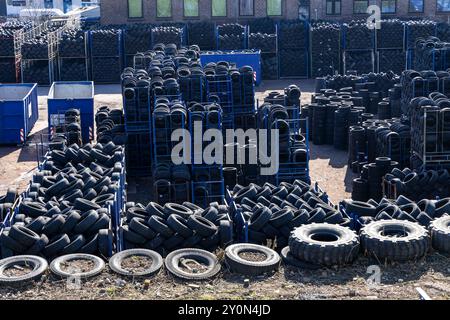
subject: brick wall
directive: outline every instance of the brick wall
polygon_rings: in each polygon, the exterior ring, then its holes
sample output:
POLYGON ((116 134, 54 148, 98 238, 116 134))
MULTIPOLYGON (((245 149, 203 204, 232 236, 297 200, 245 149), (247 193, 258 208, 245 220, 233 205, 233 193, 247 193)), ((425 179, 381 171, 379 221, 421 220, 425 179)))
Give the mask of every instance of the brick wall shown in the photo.
MULTIPOLYGON (((103 24, 119 24, 137 22, 143 22, 176 21, 205 20, 210 19, 219 23, 226 22, 244 22, 255 17, 265 17, 267 11, 266 4, 266 0, 254 0, 254 16, 239 16, 239 0, 227 0, 227 17, 211 17, 211 0, 199 0, 199 17, 191 18, 185 18, 183 15, 183 0, 172 0, 172 17, 162 19, 156 17, 156 0, 143 0, 144 12, 144 18, 140 19, 128 19, 127 12, 127 0, 100 0, 101 4, 101 20, 103 24)), ((342 4, 341 15, 332 16, 326 15, 326 0, 302 0, 307 3, 310 2, 310 15, 311 19, 341 20, 347 20, 355 18, 366 18, 367 14, 353 14, 353 0, 342 0, 342 4)), ((447 21, 450 17, 450 13, 436 13, 436 0, 425 0, 424 13, 408 13, 408 0, 397 0, 396 14, 383 14, 382 18, 397 17, 426 17, 434 19, 447 21)), ((294 19, 298 18, 299 0, 282 0, 282 18, 289 19, 294 19)), ((376 4, 381 6, 381 0, 370 0, 368 4, 376 4)))

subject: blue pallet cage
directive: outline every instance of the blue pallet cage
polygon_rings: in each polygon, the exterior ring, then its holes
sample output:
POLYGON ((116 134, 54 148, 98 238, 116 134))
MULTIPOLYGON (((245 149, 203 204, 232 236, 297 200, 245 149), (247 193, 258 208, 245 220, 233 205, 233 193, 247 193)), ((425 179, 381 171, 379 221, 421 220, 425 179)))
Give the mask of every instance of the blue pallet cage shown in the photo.
POLYGON ((63 127, 65 124, 64 113, 70 109, 76 109, 80 111, 81 123, 82 139, 84 143, 87 143, 93 139, 94 119, 94 85, 92 81, 82 81, 78 82, 54 82, 51 87, 48 96, 48 128, 50 136, 56 127, 63 127))
POLYGON ((211 202, 215 202, 224 203, 224 197, 225 193, 224 188, 224 184, 222 166, 220 165, 212 165, 208 166, 196 165, 192 165, 192 174, 193 178, 191 190, 192 194, 192 202, 199 206, 204 208, 208 206, 211 202))
POLYGON ((126 167, 127 175, 135 177, 144 176, 151 176, 152 160, 152 152, 151 133, 148 129, 148 131, 143 131, 131 132, 127 133, 127 143, 125 148, 126 162, 126 167))
POLYGON ((233 128, 233 119, 228 116, 232 114, 233 110, 233 96, 231 78, 229 75, 218 75, 214 76, 207 76, 206 80, 207 94, 207 102, 216 102, 221 105, 222 111, 222 127, 224 130, 233 128))
POLYGON ((201 103, 206 101, 206 77, 201 75, 192 75, 188 77, 180 77, 178 80, 180 87, 180 91, 186 103, 193 101, 201 103))
POLYGON ((151 130, 151 90, 149 86, 144 87, 123 88, 123 102, 124 110, 125 126, 126 132, 137 131, 144 130, 142 131, 151 130))
MULTIPOLYGON (((188 124, 187 109, 185 113, 177 113, 176 117, 170 112, 159 112, 155 109, 152 114, 152 152, 155 165, 162 163, 171 163, 171 155, 173 147, 179 143, 177 142, 171 141, 172 133, 178 129, 186 129, 188 124)), ((175 104, 179 103, 175 101, 169 104, 169 108, 175 104)), ((183 136, 183 143, 185 143, 187 139, 183 136)))
POLYGON ((25 142, 29 134, 33 128, 39 116, 38 105, 38 101, 37 84, 0 84, 0 144, 21 144, 25 142))
POLYGON ((261 50, 246 50, 245 52, 235 50, 237 51, 204 52, 201 52, 200 57, 201 64, 204 66, 211 62, 215 62, 226 61, 238 68, 245 66, 251 66, 255 74, 255 81, 256 85, 260 84, 262 80, 261 65, 261 50))
MULTIPOLYGON (((406 25, 405 28, 405 38, 404 36, 405 42, 405 50, 415 49, 415 42, 417 38, 413 37, 411 27, 410 25, 406 25)), ((434 27, 432 27, 428 33, 429 34, 420 35, 420 37, 437 36, 437 26, 435 23, 434 27)))

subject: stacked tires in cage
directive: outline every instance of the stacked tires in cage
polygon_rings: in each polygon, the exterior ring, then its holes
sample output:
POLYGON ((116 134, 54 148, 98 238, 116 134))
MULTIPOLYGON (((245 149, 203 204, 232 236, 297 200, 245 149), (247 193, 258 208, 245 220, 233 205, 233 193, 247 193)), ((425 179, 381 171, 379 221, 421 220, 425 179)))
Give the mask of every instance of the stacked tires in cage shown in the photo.
POLYGON ((342 28, 343 36, 343 70, 344 74, 350 71, 356 72, 359 74, 366 74, 375 71, 375 59, 374 55, 375 37, 374 29, 369 29, 365 20, 361 20, 359 21, 352 21, 348 24, 343 24, 342 28))
POLYGON ((151 49, 152 45, 152 29, 151 25, 147 24, 134 24, 126 26, 123 32, 124 52, 124 67, 134 67, 134 55, 140 52, 144 52, 151 49))
POLYGON ((247 45, 246 40, 247 42, 247 27, 237 23, 231 23, 227 24, 224 24, 217 27, 218 36, 218 40, 217 50, 235 50, 246 49, 247 45))
POLYGON ((267 80, 275 80, 279 78, 278 53, 277 26, 273 20, 268 18, 266 19, 259 19, 251 20, 248 27, 249 31, 248 42, 248 49, 257 49, 261 51, 261 65, 262 79, 267 80))
POLYGON ((58 35, 58 72, 59 80, 64 81, 84 81, 88 80, 90 76, 89 72, 87 40, 87 32, 80 30, 70 30, 65 31, 58 35))
POLYGON ((318 77, 335 74, 335 73, 340 71, 341 59, 340 55, 341 43, 341 30, 339 25, 330 23, 323 22, 321 23, 316 23, 312 24, 310 33, 311 39, 311 73, 312 77, 318 77))
POLYGON ((278 42, 279 74, 281 78, 298 77, 307 77, 308 75, 309 56, 308 52, 309 42, 309 24, 304 21, 290 20, 280 21, 278 42))
POLYGON ((376 30, 376 53, 378 72, 383 72, 392 71, 397 74, 400 74, 405 69, 406 63, 406 52, 404 51, 405 33, 405 26, 404 22, 394 19, 390 20, 381 20, 381 28, 376 30))
POLYGON ((101 83, 105 84, 112 83, 120 83, 120 77, 122 70, 122 30, 116 29, 101 29, 90 31, 91 59, 91 66, 92 80, 96 83, 101 83))

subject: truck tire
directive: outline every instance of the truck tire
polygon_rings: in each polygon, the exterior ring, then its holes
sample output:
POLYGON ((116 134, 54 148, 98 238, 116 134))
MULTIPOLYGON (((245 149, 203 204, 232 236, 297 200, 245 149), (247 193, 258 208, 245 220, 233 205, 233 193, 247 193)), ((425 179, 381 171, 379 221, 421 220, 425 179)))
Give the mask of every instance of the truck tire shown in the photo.
POLYGON ((450 215, 444 215, 437 219, 433 220, 430 224, 430 231, 431 235, 432 247, 439 252, 448 254, 450 251, 450 215))

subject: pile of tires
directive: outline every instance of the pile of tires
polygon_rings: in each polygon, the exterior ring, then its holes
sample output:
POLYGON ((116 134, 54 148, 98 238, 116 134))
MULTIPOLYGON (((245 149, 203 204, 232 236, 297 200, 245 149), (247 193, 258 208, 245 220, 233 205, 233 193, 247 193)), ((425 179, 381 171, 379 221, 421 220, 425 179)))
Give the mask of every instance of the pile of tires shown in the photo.
POLYGON ((46 35, 42 35, 35 38, 27 39, 29 40, 24 41, 21 47, 21 51, 22 59, 49 59, 49 45, 48 40, 46 35))
POLYGON ((444 42, 438 38, 433 36, 434 37, 422 38, 418 38, 416 42, 414 58, 414 67, 418 70, 444 70, 448 67, 446 62, 446 58, 448 48, 450 47, 450 43, 444 42))
POLYGON ((389 173, 385 175, 385 180, 396 190, 396 196, 403 195, 415 201, 418 201, 422 199, 442 199, 450 196, 450 191, 449 187, 450 177, 449 171, 445 169, 437 170, 426 170, 418 172, 407 168, 402 170, 394 169, 389 173))
POLYGON ((2 26, 0 26, 0 38, 2 42, 2 45, 0 49, 0 56, 3 57, 13 57, 15 56, 14 47, 14 34, 16 30, 12 29, 5 28, 2 26))
POLYGON ((347 72, 351 70, 355 71, 359 74, 369 73, 375 71, 375 63, 374 59, 373 52, 369 50, 361 51, 352 51, 348 50, 344 52, 344 69, 347 72))
POLYGON ((278 32, 278 48, 280 77, 307 77, 308 75, 309 56, 308 47, 309 47, 308 40, 309 27, 305 21, 293 20, 284 20, 280 22, 278 32))
POLYGON ((188 45, 195 45, 199 46, 203 50, 216 50, 216 41, 215 24, 210 21, 202 21, 200 22, 195 22, 189 23, 187 27, 188 33, 188 45))
MULTIPOLYGON (((80 109, 67 109, 64 114, 64 128, 61 128, 66 138, 67 145, 73 145, 75 144, 81 147, 82 143, 81 120, 80 113, 80 109)), ((55 133, 59 133, 57 129, 55 133)))
POLYGON ((125 145, 126 141, 126 135, 125 131, 123 110, 119 109, 111 109, 107 106, 101 106, 97 111, 95 116, 96 130, 96 139, 98 143, 106 144, 112 141, 116 145, 125 145))
POLYGON ((183 164, 179 165, 172 165, 168 163, 159 163, 154 166, 152 175, 154 180, 153 187, 153 197, 154 201, 162 205, 169 202, 180 203, 191 199, 192 192, 191 191, 191 171, 189 167, 183 164))
POLYGON ((43 170, 34 174, 31 184, 18 208, 18 212, 14 217, 12 226, 4 229, 0 239, 0 244, 3 257, 24 254, 42 255, 47 258, 52 258, 62 254, 81 253, 98 254, 106 257, 110 255, 112 250, 112 233, 111 225, 114 218, 111 214, 112 207, 117 205, 116 198, 121 196, 119 192, 123 158, 122 149, 111 142, 105 145, 99 144, 93 145, 87 144, 82 147, 73 145, 63 150, 52 150, 43 165, 43 170))
POLYGON ((6 193, 2 196, 0 196, 0 221, 4 222, 8 214, 10 214, 19 195, 17 189, 9 188, 6 193))
POLYGON ((249 29, 249 33, 259 33, 272 34, 276 34, 276 23, 273 19, 268 17, 263 17, 265 18, 257 18, 249 20, 247 24, 249 29))
POLYGON ((86 39, 86 32, 82 30, 76 30, 68 29, 61 33, 61 35, 58 40, 58 54, 60 58, 84 58, 87 56, 86 39))
POLYGON ((326 22, 321 22, 312 24, 311 29, 311 56, 312 60, 311 62, 312 66, 311 75, 314 77, 321 77, 335 74, 335 71, 340 70, 340 25, 326 22))
POLYGON ((188 202, 181 204, 167 203, 163 206, 151 201, 147 206, 131 203, 127 203, 126 219, 122 222, 121 231, 124 248, 128 249, 133 248, 144 248, 156 251, 164 256, 175 250, 183 248, 197 248, 206 250, 212 252, 219 247, 225 247, 232 242, 233 236, 233 224, 229 217, 228 208, 224 205, 220 205, 217 203, 212 203, 204 209, 188 202))
POLYGON ((240 24, 236 23, 227 23, 229 24, 224 24, 217 27, 218 33, 218 50, 237 50, 246 48, 246 27, 240 24))
POLYGON ((28 61, 23 61, 22 68, 22 79, 23 83, 37 83, 41 85, 51 85, 50 80, 49 60, 30 60, 28 61))
POLYGON ((402 49, 389 49, 385 50, 378 50, 377 54, 378 64, 378 72, 386 72, 391 71, 397 74, 401 74, 405 69, 406 65, 405 58, 405 54, 402 49))
POLYGON ((183 43, 184 29, 179 27, 173 26, 158 26, 153 28, 152 29, 152 34, 153 44, 159 44, 159 43, 167 45, 168 44, 175 44, 177 48, 181 48, 183 43))
POLYGON ((278 186, 267 183, 261 186, 254 184, 244 187, 240 185, 236 185, 233 190, 233 198, 238 210, 242 212, 242 217, 248 224, 248 238, 249 242, 259 244, 267 244, 269 240, 274 240, 277 246, 280 250, 288 244, 288 239, 292 230, 295 228, 305 224, 326 222, 331 224, 350 225, 352 220, 333 207, 325 200, 326 196, 323 192, 316 190, 306 183, 297 179, 293 184, 283 182, 278 186))
POLYGON ((369 199, 373 199, 379 202, 383 196, 383 188, 382 186, 383 178, 387 173, 391 172, 394 168, 398 168, 398 162, 394 161, 387 157, 377 157, 373 163, 365 164, 362 166, 361 173, 360 177, 353 179, 352 186, 352 199, 360 201, 366 201, 369 199))
POLYGON ((437 29, 436 33, 437 37, 443 41, 448 42, 450 42, 450 26, 448 23, 444 22, 438 22, 436 29, 437 29))
POLYGON ((423 199, 417 202, 402 195, 395 199, 390 199, 384 198, 378 202, 372 199, 366 201, 344 200, 342 203, 345 209, 346 213, 354 217, 357 216, 358 223, 362 226, 369 224, 374 221, 387 220, 397 220, 413 222, 428 228, 434 220, 448 215, 450 204, 450 198, 445 198, 438 200, 433 200, 423 199))
POLYGON ((85 58, 77 58, 73 59, 69 58, 70 59, 61 59, 59 65, 59 79, 62 81, 84 81, 88 79, 88 72, 86 64, 87 63, 85 58))

